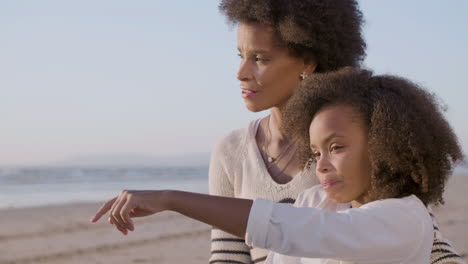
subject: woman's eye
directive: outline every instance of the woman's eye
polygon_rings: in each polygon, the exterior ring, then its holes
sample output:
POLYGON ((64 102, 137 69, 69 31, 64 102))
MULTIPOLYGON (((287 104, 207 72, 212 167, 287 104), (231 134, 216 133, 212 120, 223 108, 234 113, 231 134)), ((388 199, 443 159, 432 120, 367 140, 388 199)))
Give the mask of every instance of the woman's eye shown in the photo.
POLYGON ((255 61, 258 62, 263 62, 264 63, 269 61, 270 60, 265 58, 259 57, 255 57, 255 61))
POLYGON ((243 55, 239 53, 237 55, 239 58, 243 59, 243 55))

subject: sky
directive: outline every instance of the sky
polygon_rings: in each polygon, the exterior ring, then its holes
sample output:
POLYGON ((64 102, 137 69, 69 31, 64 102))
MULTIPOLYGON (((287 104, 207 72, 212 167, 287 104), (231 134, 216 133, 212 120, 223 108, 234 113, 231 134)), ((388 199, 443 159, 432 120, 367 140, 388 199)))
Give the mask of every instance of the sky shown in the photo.
MULTIPOLYGON (((239 84, 235 77, 239 61, 235 36, 236 28, 227 24, 224 17, 219 13, 217 0, 183 1, 63 0, 0 0, 0 166, 27 166, 49 164, 73 157, 103 155, 128 154, 156 156, 208 153, 216 142, 233 129, 244 127, 251 120, 264 116, 267 112, 251 113, 245 107, 240 95, 239 84)), ((364 65, 378 73, 396 74, 411 79, 437 94, 448 108, 446 116, 456 132, 466 153, 468 152, 468 30, 468 2, 463 0, 438 1, 434 0, 360 0, 359 4, 366 20, 363 30, 367 45, 367 55, 364 65)))

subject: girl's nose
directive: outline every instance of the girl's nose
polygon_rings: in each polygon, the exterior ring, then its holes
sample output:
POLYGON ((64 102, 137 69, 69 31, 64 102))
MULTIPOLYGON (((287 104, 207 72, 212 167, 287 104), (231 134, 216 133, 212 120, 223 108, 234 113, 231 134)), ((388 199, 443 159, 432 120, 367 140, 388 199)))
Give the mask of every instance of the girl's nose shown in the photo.
POLYGON ((325 155, 323 155, 319 157, 316 163, 316 171, 319 173, 326 173, 330 171, 331 169, 331 164, 327 156, 325 155))

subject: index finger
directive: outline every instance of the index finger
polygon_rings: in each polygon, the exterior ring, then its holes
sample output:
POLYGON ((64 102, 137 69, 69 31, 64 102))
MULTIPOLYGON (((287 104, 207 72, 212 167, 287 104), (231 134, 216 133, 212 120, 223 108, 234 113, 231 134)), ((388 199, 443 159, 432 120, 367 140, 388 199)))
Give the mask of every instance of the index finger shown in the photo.
POLYGON ((111 209, 114 202, 116 201, 117 197, 115 197, 107 202, 102 206, 101 207, 97 212, 95 216, 91 219, 91 222, 94 223, 96 222, 105 214, 111 209))

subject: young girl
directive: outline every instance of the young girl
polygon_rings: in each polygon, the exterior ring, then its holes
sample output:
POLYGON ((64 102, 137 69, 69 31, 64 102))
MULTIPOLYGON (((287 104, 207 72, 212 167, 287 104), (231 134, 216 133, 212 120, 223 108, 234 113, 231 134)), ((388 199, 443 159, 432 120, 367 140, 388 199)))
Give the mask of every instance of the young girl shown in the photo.
MULTIPOLYGON (((104 214, 110 210, 110 221, 123 233, 135 230, 131 217, 143 216, 166 210, 173 210, 243 238, 249 245, 272 250, 265 263, 340 263, 347 262, 370 263, 430 263, 431 251, 434 235, 432 220, 425 206, 443 202, 442 196, 446 180, 454 164, 462 160, 463 156, 454 134, 441 113, 434 97, 417 86, 403 79, 389 76, 374 76, 368 71, 346 69, 339 72, 313 76, 304 81, 288 103, 284 113, 284 130, 298 137, 303 162, 315 163, 315 169, 320 185, 307 190, 300 195, 293 206, 260 199, 252 200, 221 197, 175 191, 124 191, 117 197, 104 204, 92 221, 96 221, 104 214)), ((454 256, 454 262, 462 260, 454 256)))

